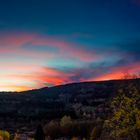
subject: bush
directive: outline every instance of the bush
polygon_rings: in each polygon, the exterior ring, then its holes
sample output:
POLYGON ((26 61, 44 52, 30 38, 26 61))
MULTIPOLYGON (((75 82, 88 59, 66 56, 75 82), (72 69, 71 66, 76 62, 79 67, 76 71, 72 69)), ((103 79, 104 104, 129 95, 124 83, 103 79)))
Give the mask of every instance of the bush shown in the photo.
POLYGON ((61 132, 59 123, 55 121, 52 121, 48 123, 45 127, 45 133, 48 137, 49 136, 54 139, 57 138, 61 137, 61 132))
POLYGON ((140 94, 138 90, 137 86, 133 85, 129 85, 124 89, 120 89, 118 94, 117 97, 114 97, 111 103, 111 109, 113 112, 111 118, 105 121, 104 126, 104 128, 108 134, 110 138, 115 139, 124 139, 124 138, 128 140, 139 140, 140 136, 140 110, 139 106, 140 98, 140 94))
POLYGON ((10 133, 7 131, 0 130, 0 137, 1 139, 0 140, 2 139, 3 140, 10 140, 10 133))

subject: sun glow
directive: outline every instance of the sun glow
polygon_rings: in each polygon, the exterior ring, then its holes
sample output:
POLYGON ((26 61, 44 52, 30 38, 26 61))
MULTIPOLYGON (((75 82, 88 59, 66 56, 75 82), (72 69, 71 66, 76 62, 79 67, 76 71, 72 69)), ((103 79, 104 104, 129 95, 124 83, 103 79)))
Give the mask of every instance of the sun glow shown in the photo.
POLYGON ((9 92, 13 92, 14 91, 18 92, 28 90, 28 87, 24 86, 0 86, 0 91, 9 92))

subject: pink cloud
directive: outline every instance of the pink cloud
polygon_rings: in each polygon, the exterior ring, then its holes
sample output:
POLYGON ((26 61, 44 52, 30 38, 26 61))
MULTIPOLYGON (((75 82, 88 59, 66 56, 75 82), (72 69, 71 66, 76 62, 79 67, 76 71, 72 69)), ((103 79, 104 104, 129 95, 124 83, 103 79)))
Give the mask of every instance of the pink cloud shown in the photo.
MULTIPOLYGON (((0 48, 0 53, 18 53, 27 55, 28 54, 32 56, 35 52, 36 57, 37 56, 35 51, 33 50, 25 50, 23 45, 27 44, 28 43, 32 44, 32 46, 37 45, 41 47, 41 46, 45 47, 50 46, 53 48, 55 48, 59 49, 59 54, 56 54, 65 57, 78 59, 82 61, 93 61, 98 59, 102 56, 97 55, 96 52, 92 52, 87 50, 86 49, 84 46, 80 46, 79 44, 72 43, 62 40, 52 37, 51 37, 47 35, 43 36, 39 34, 28 33, 18 34, 10 34, 10 33, 7 35, 0 35, 0 44, 1 50, 0 48)), ((48 55, 49 53, 47 54, 47 50, 46 52, 45 50, 44 55, 48 55)), ((41 55, 43 56, 43 54, 41 51, 41 55)), ((52 56, 55 57, 55 54, 52 56)))
POLYGON ((0 74, 1 79, 0 80, 0 85, 1 89, 11 89, 20 90, 25 90, 42 87, 48 85, 58 85, 67 83, 71 82, 75 82, 73 79, 77 78, 77 81, 97 81, 102 80, 119 79, 123 77, 123 73, 127 72, 132 73, 138 73, 140 70, 140 62, 136 62, 132 64, 123 66, 115 66, 109 68, 109 72, 105 73, 101 70, 101 75, 97 77, 94 72, 99 74, 100 72, 92 70, 92 68, 87 68, 85 73, 84 68, 74 69, 69 72, 50 67, 44 67, 34 59, 33 59, 32 63, 22 62, 20 63, 17 61, 19 56, 30 57, 34 58, 41 59, 41 62, 45 60, 49 61, 53 59, 57 61, 57 58, 60 57, 64 59, 66 58, 79 60, 83 62, 87 62, 87 64, 94 61, 96 62, 100 59, 104 57, 102 52, 100 56, 94 51, 88 51, 85 46, 81 46, 81 45, 46 35, 35 34, 31 33, 23 33, 19 34, 18 33, 14 34, 8 34, 0 35, 0 54, 12 54, 19 55, 14 63, 12 62, 0 62, 1 71, 0 74), (36 46, 43 47, 51 47, 58 50, 58 52, 53 52, 51 53, 47 51, 36 51, 33 49, 28 49, 28 42, 32 47, 36 46), (85 74, 89 74, 88 76, 85 74), (92 76, 93 72, 94 76, 92 76))

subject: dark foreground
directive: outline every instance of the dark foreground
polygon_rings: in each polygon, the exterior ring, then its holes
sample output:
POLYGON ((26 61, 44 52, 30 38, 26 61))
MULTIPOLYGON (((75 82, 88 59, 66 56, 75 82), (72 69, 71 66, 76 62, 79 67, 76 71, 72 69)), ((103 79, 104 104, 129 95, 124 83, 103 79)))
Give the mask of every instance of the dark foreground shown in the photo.
POLYGON ((77 83, 60 86, 49 88, 45 88, 37 90, 33 90, 19 93, 0 93, 0 136, 6 140, 10 139, 15 140, 22 139, 20 140, 32 139, 40 137, 40 140, 44 138, 47 139, 81 139, 100 140, 104 139, 109 140, 138 140, 140 136, 140 81, 138 78, 133 80, 127 80, 113 81, 99 82, 77 83))

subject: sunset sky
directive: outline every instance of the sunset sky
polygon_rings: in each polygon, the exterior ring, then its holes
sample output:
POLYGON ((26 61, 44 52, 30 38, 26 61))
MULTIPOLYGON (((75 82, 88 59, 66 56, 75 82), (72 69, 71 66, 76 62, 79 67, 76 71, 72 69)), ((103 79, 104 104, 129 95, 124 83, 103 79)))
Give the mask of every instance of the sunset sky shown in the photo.
POLYGON ((0 3, 0 91, 19 91, 50 86, 74 82, 104 80, 117 79, 122 78, 123 74, 126 73, 136 74, 140 73, 140 0, 2 0, 0 3))

